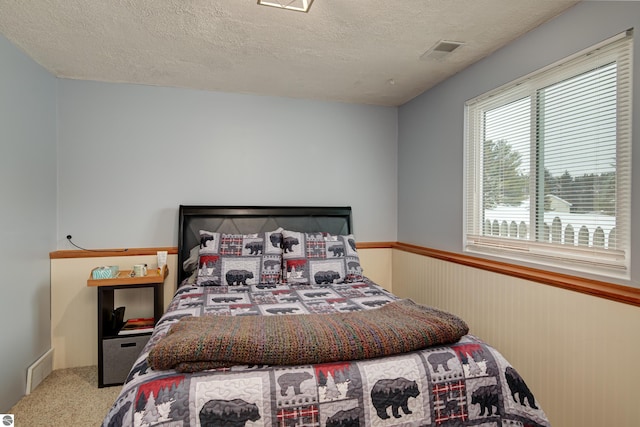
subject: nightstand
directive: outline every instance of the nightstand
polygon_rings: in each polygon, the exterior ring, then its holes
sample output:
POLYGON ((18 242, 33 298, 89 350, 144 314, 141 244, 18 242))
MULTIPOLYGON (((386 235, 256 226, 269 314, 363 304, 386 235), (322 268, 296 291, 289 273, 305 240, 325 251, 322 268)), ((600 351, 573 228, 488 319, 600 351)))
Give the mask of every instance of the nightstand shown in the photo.
POLYGON ((123 384, 133 364, 148 341, 151 335, 149 332, 145 333, 126 335, 118 335, 118 330, 112 328, 112 324, 109 320, 114 314, 114 293, 122 289, 145 288, 153 288, 153 299, 154 323, 158 321, 164 311, 163 300, 163 285, 168 273, 166 265, 161 271, 151 268, 146 276, 138 277, 130 277, 131 270, 120 271, 117 277, 105 279, 94 279, 90 276, 87 282, 87 286, 97 288, 98 302, 97 306, 98 322, 98 387, 119 385, 123 384))

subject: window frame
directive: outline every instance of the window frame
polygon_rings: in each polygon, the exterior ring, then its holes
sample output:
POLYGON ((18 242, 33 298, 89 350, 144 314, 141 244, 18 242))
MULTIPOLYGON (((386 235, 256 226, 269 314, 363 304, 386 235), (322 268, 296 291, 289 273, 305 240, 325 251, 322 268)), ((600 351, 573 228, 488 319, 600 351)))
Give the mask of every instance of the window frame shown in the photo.
POLYGON ((596 45, 470 100, 465 103, 464 126, 465 137, 464 152, 463 251, 488 255, 541 265, 626 279, 630 279, 631 155, 631 118, 633 30, 629 30, 596 45), (584 247, 536 241, 536 212, 539 208, 539 198, 537 182, 536 121, 536 94, 539 90, 615 61, 617 66, 616 108, 616 249, 607 249, 590 246, 584 247), (483 123, 485 112, 521 99, 529 97, 530 128, 529 135, 530 150, 529 239, 484 235, 484 210, 482 194, 483 123))

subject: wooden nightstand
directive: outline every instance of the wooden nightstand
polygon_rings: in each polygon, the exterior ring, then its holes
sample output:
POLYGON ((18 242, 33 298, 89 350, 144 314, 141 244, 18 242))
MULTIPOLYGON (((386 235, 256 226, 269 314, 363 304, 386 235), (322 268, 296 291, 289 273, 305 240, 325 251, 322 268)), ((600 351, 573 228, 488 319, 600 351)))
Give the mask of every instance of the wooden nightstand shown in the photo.
POLYGON ((160 272, 156 269, 150 269, 147 275, 142 277, 130 277, 131 270, 120 271, 117 277, 106 279, 94 279, 90 276, 87 282, 87 286, 97 288, 98 294, 97 310, 98 314, 98 386, 103 387, 123 384, 130 369, 152 334, 148 333, 125 335, 118 335, 118 330, 114 330, 108 320, 112 317, 114 309, 114 292, 118 290, 138 288, 153 288, 153 295, 154 323, 158 321, 164 311, 163 300, 163 285, 168 273, 167 266, 160 272))

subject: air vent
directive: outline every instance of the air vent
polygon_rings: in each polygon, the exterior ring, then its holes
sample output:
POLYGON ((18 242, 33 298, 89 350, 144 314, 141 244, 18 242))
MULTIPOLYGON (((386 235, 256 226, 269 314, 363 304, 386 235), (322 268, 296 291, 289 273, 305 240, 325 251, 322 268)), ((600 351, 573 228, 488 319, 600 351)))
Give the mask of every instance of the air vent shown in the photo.
POLYGON ((280 8, 284 9, 304 12, 308 12, 314 0, 258 0, 258 4, 261 5, 280 8))
POLYGON ((26 395, 28 395, 53 371, 53 349, 50 349, 28 368, 27 372, 26 395))
POLYGON ((465 44, 462 42, 445 40, 441 40, 433 46, 422 55, 420 57, 421 60, 434 59, 444 59, 454 51, 460 47, 465 44))

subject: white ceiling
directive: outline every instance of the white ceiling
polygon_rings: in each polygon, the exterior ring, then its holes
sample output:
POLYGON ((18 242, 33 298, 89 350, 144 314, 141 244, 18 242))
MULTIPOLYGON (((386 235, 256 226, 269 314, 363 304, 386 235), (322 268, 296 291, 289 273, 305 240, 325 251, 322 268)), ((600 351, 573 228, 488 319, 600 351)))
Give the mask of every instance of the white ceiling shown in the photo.
POLYGON ((57 77, 75 79, 180 87, 206 90, 316 99, 391 106, 400 105, 574 5, 579 0, 315 0, 308 14, 257 5, 257 0, 0 0, 0 32, 57 77), (422 59, 422 55, 442 39, 466 43, 448 56, 422 59))

